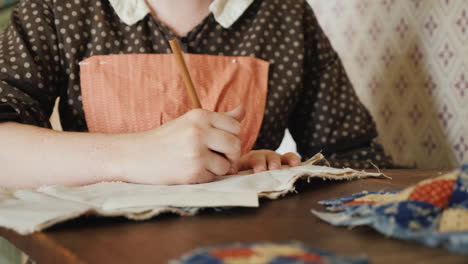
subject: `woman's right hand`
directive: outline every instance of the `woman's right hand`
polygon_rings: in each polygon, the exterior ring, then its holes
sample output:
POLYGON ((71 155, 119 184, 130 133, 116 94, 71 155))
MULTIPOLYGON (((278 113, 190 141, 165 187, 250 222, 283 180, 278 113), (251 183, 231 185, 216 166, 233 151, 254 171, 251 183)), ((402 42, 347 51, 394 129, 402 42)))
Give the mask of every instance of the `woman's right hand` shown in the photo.
POLYGON ((146 184, 163 184, 167 185, 178 184, 188 184, 203 183, 213 181, 216 177, 232 173, 237 173, 239 159, 241 154, 241 143, 239 137, 241 127, 240 122, 244 116, 244 108, 240 106, 230 112, 220 113, 198 109, 192 110, 180 117, 165 124, 159 128, 141 133, 128 134, 122 135, 123 139, 122 150, 123 155, 118 159, 122 161, 122 181, 146 184))

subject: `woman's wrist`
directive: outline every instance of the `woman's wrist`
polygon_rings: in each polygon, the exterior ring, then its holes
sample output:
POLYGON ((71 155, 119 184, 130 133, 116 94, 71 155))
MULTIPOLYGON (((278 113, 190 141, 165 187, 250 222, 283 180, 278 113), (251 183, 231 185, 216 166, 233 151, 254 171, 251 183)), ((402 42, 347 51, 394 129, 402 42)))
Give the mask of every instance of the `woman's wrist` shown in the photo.
POLYGON ((114 181, 127 182, 129 181, 128 177, 131 165, 131 160, 130 160, 132 149, 131 141, 128 135, 103 135, 104 139, 104 143, 101 146, 101 152, 98 156, 103 157, 101 161, 97 161, 102 163, 100 167, 102 172, 102 174, 98 176, 99 181, 105 181, 109 182, 114 181))

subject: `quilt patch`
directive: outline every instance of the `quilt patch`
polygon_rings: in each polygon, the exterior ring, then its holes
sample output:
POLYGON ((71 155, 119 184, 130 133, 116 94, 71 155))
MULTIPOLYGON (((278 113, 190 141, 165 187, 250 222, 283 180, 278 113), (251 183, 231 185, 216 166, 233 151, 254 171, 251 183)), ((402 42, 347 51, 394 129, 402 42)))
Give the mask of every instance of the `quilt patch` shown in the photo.
POLYGON ((251 243, 227 245, 198 249, 186 255, 179 260, 172 261, 171 264, 225 264, 244 263, 267 264, 358 264, 364 264, 371 263, 364 257, 346 257, 340 256, 321 250, 311 248, 297 242, 285 242, 281 243, 251 243))
POLYGON ((312 209, 312 213, 328 223, 338 226, 355 226, 368 225, 388 236, 408 240, 417 241, 431 247, 444 247, 454 252, 468 254, 468 165, 464 165, 459 169, 439 177, 422 181, 415 185, 402 190, 378 192, 365 192, 343 197, 321 201, 320 203, 326 206, 329 212, 319 212, 312 209))

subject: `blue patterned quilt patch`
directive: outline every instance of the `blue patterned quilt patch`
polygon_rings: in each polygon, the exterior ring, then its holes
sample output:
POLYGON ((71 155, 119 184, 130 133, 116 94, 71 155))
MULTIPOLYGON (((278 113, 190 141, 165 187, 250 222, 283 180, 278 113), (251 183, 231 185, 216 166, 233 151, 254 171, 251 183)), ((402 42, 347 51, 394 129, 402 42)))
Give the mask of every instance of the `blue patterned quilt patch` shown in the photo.
POLYGON ((464 165, 459 169, 436 178, 425 180, 411 187, 397 191, 373 192, 365 192, 343 197, 322 201, 320 203, 327 206, 327 210, 332 212, 319 212, 312 209, 312 213, 328 223, 338 226, 355 226, 368 225, 388 236, 406 240, 417 241, 431 247, 445 247, 451 251, 463 254, 468 254, 468 165, 464 165))

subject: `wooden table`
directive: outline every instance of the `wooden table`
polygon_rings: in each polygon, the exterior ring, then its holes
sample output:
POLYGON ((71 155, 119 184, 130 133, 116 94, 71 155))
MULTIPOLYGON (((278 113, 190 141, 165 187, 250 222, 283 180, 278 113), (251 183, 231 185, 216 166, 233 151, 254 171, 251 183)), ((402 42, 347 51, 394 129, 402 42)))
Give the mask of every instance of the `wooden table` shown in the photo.
POLYGON ((428 248, 416 243, 387 238, 370 228, 362 227, 351 229, 331 226, 321 221, 310 213, 310 208, 324 210, 317 202, 324 199, 347 195, 365 190, 371 191, 388 190, 404 187, 425 178, 433 177, 443 173, 438 171, 410 170, 393 170, 384 172, 393 177, 393 181, 373 179, 338 183, 315 180, 308 184, 299 184, 298 188, 300 195, 293 194, 276 201, 261 201, 261 208, 237 208, 219 212, 208 211, 193 217, 184 217, 167 215, 143 222, 135 222, 120 218, 107 219, 97 218, 81 218, 29 236, 21 236, 11 231, 0 229, 0 235, 7 239, 39 263, 165 263, 171 259, 175 259, 196 248, 236 242, 269 241, 277 242, 294 240, 300 241, 309 246, 345 255, 366 255, 375 263, 468 263, 468 257, 454 254, 442 249, 428 248))

